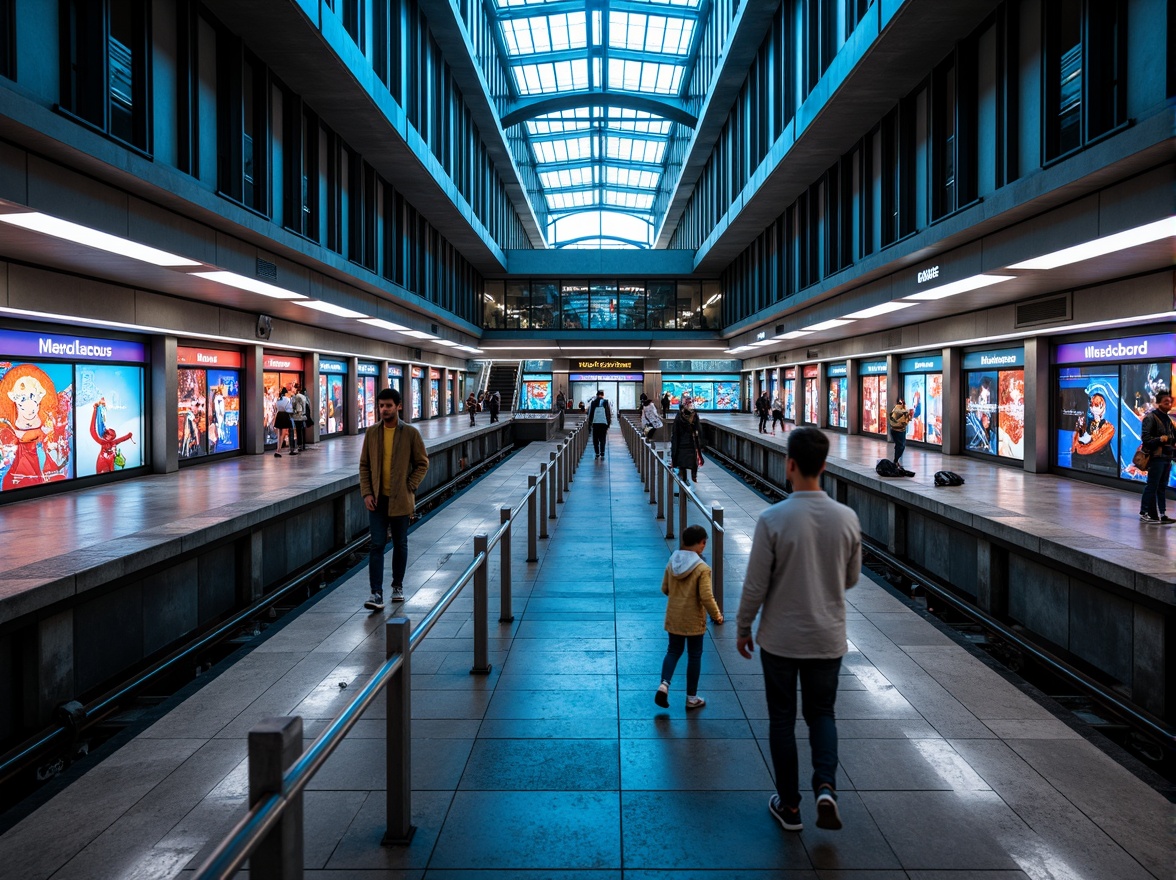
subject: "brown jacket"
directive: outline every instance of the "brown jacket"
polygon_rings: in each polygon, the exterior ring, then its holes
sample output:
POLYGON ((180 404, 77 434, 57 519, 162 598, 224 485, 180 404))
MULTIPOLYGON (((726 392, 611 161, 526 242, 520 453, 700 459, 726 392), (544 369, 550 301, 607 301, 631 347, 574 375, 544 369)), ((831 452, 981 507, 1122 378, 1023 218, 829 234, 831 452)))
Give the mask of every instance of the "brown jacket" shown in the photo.
POLYGON ((722 615, 713 596, 710 567, 691 551, 677 550, 672 556, 663 573, 662 592, 669 597, 665 618, 665 630, 673 634, 687 636, 706 633, 706 612, 717 621, 722 615), (684 554, 688 554, 699 561, 694 564, 684 554), (681 575, 674 573, 686 569, 681 575))
MULTIPOLYGON (((387 514, 391 516, 411 515, 415 509, 415 492, 423 480, 428 470, 428 456, 419 430, 399 420, 395 432, 391 464, 392 478, 387 514)), ((383 424, 378 421, 375 425, 366 429, 359 464, 361 496, 365 498, 370 495, 378 498, 380 492, 383 455, 383 424)))

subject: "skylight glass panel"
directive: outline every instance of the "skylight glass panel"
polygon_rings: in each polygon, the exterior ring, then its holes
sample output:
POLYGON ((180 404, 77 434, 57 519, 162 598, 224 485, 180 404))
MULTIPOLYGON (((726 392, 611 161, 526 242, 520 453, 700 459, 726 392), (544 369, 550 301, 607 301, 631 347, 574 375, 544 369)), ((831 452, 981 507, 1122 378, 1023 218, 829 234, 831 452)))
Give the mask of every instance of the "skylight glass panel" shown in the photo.
POLYGON ((652 209, 654 196, 650 194, 646 194, 630 192, 623 192, 612 190, 604 190, 604 202, 608 205, 647 211, 652 209))
POLYGON ((669 136, 672 123, 668 120, 643 111, 624 109, 613 109, 609 114, 607 121, 607 126, 610 130, 669 136))
POLYGON ((651 94, 674 95, 678 94, 684 67, 679 65, 614 58, 610 58, 608 66, 608 83, 610 88, 619 90, 651 94))
POLYGON ((586 14, 582 11, 555 15, 522 17, 502 20, 501 25, 505 47, 511 56, 520 56, 557 51, 587 48, 586 14))
POLYGON ((654 172, 613 166, 605 166, 605 183, 608 185, 632 188, 652 189, 657 187, 660 174, 654 172))
POLYGON ((532 136, 537 136, 581 131, 590 129, 593 123, 593 108, 577 108, 537 117, 526 122, 527 131, 532 136))
POLYGON ((592 154, 592 139, 587 137, 534 141, 533 146, 537 162, 541 163, 566 162, 590 158, 592 154))
POLYGON ((539 171, 540 181, 545 190, 551 190, 595 185, 594 166, 586 166, 582 168, 563 169, 552 171, 539 171))
POLYGON ((522 95, 545 94, 586 90, 588 86, 587 69, 587 59, 582 58, 563 61, 522 64, 511 67, 519 91, 522 95))
POLYGON ((627 137, 607 137, 606 142, 606 157, 629 162, 660 164, 665 148, 664 141, 627 137))
POLYGON ((564 210, 592 206, 597 203, 597 190, 581 190, 570 192, 555 192, 546 194, 546 199, 550 210, 564 210))
POLYGON ((619 11, 611 11, 609 15, 609 47, 664 55, 685 55, 689 52, 695 23, 695 19, 619 11))

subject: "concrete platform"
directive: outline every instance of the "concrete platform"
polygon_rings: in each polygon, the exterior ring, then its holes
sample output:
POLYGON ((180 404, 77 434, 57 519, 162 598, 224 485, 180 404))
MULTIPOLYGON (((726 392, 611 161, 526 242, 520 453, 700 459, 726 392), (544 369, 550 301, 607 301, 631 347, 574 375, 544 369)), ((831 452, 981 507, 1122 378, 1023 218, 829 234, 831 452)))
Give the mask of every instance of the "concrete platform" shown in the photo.
MULTIPOLYGON (((1170 877, 1172 804, 1165 794, 1112 759, 1089 729, 996 670, 982 657, 865 576, 849 594, 849 650, 839 686, 841 833, 814 830, 811 799, 801 804, 810 827, 796 835, 781 831, 765 809, 772 781, 760 664, 737 656, 734 626, 712 627, 705 646, 701 691, 709 705, 686 716, 680 667, 665 711, 652 703, 665 643, 660 576, 670 549, 616 430, 606 460, 585 459, 535 564, 514 553, 515 622, 491 625, 491 675, 472 677, 472 600, 461 596, 413 656, 414 839, 408 847, 383 847, 383 719, 371 711, 315 780, 306 797, 307 876, 327 878, 787 878, 1121 880, 1170 877)), ((100 764, 69 773, 47 801, 0 835, 0 865, 22 878, 181 877, 244 809, 246 732, 260 717, 301 713, 313 736, 382 660, 382 617, 362 611, 367 572, 362 569, 189 693, 176 698, 100 764)), ((544 450, 535 445, 514 458, 412 532, 405 615, 419 620, 470 558, 472 532, 496 527, 498 505, 520 495, 544 450)), ((727 611, 735 609, 761 498, 721 468, 703 468, 698 494, 725 507, 727 611)))

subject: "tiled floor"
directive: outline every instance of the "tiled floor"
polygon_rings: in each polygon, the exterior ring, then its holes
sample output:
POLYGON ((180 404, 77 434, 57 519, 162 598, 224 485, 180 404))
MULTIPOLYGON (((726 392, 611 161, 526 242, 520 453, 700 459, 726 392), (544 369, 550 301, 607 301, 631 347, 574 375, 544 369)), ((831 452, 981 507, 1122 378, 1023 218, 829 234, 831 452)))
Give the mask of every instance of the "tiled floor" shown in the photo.
MULTIPOLYGON (((685 715, 680 666, 668 711, 652 704, 665 642, 660 575, 669 549, 615 430, 606 461, 585 458, 536 565, 514 552, 515 623, 497 625, 497 600, 491 598, 491 675, 472 677, 472 599, 462 595, 413 656, 413 819, 418 831, 408 847, 384 847, 383 711, 374 708, 316 778, 306 796, 307 876, 326 878, 640 878, 827 878, 961 880, 1169 878, 1172 865, 1172 803, 1084 739, 1084 731, 1057 716, 866 577, 850 593, 850 640, 837 702, 842 764, 839 775, 844 831, 783 833, 765 809, 772 786, 760 665, 737 656, 733 626, 712 627, 703 658, 704 709, 685 715)), ((246 785, 244 734, 257 719, 274 714, 303 714, 311 737, 382 660, 382 618, 359 611, 367 572, 359 571, 1 838, 0 864, 19 878, 175 877, 240 814, 246 785)), ((498 504, 517 496, 546 449, 535 443, 413 532, 406 615, 418 620, 470 558, 469 534, 497 526, 498 504)), ((754 522, 764 502, 720 468, 705 468, 698 494, 725 504, 727 528, 727 612, 735 609, 754 522)))

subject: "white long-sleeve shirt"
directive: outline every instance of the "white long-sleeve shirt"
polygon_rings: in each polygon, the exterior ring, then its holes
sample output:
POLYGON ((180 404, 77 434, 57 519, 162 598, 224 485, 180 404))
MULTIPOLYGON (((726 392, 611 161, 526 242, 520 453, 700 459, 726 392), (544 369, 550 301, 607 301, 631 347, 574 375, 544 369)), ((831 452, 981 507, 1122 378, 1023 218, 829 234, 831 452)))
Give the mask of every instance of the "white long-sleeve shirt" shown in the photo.
POLYGON ((861 572, 860 524, 856 513, 821 491, 800 491, 763 511, 757 522, 737 617, 738 636, 750 636, 753 621, 763 606, 755 642, 768 653, 789 658, 833 659, 846 654, 845 591, 855 585, 861 572))

